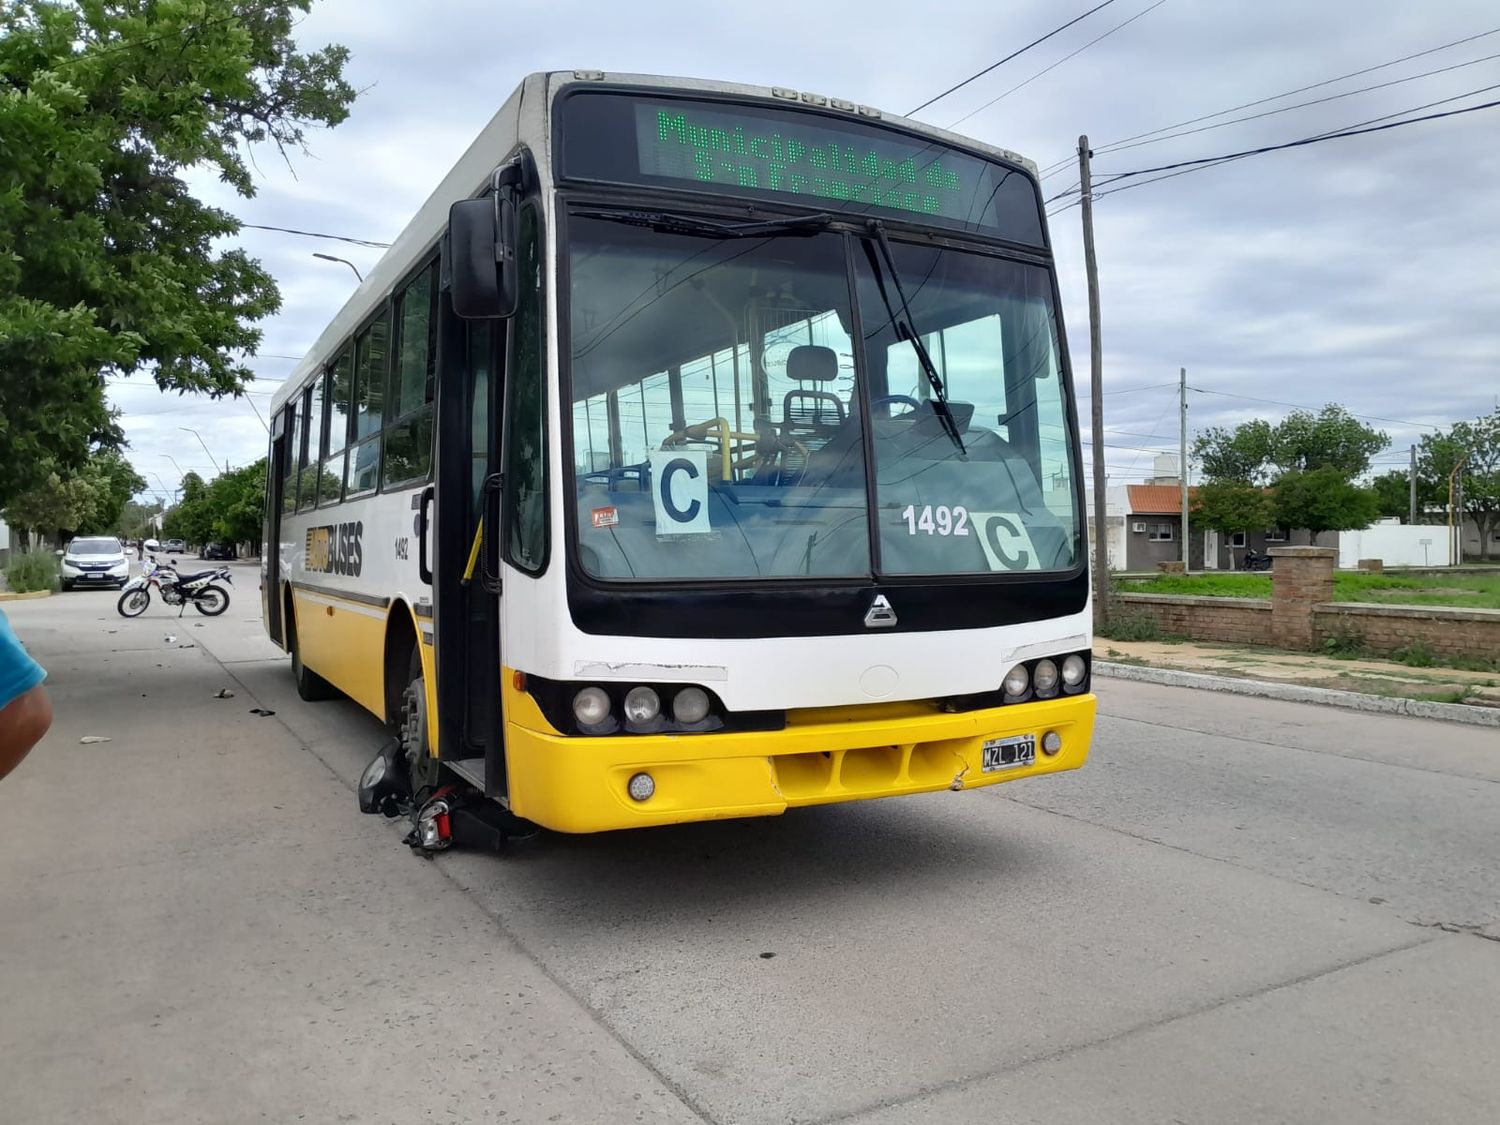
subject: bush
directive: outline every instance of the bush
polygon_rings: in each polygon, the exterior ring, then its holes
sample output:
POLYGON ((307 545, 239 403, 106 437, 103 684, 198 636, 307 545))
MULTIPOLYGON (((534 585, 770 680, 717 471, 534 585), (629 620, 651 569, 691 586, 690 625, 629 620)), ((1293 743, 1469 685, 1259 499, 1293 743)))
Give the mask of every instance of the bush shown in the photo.
POLYGON ((24 593, 57 589, 59 572, 57 560, 53 554, 43 551, 15 554, 6 568, 6 577, 11 592, 24 593))
POLYGON ((1342 626, 1326 635, 1323 641, 1323 650, 1326 655, 1337 658, 1351 659, 1366 655, 1366 644, 1364 635, 1358 631, 1346 626, 1342 626))
POLYGON ((1162 633, 1154 615, 1148 611, 1133 608, 1122 602, 1112 600, 1107 627, 1095 629, 1096 635, 1119 641, 1158 641, 1162 639, 1162 633))
POLYGON ((1391 653, 1394 659, 1408 666, 1423 668, 1433 667, 1435 661, 1434 654, 1429 646, 1419 640, 1391 653))

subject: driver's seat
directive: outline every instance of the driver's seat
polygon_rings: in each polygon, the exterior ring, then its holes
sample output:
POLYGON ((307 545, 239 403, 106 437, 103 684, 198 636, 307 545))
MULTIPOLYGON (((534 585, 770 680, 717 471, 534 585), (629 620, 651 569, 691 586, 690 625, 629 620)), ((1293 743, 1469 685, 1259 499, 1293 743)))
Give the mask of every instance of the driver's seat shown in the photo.
MULTIPOLYGON (((811 452, 823 447, 846 423, 846 407, 842 398, 829 390, 800 386, 784 394, 780 436, 790 449, 794 442, 811 452)), ((832 382, 838 375, 838 354, 831 348, 815 345, 798 345, 787 355, 786 375, 801 384, 832 382)), ((783 465, 790 475, 800 476, 805 465, 783 465)))

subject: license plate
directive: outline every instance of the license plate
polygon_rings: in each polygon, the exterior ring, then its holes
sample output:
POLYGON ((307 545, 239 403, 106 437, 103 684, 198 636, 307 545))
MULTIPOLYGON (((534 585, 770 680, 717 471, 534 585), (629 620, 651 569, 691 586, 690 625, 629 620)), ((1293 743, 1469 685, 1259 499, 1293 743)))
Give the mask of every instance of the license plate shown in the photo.
POLYGON ((1034 735, 1028 734, 984 741, 983 747, 982 768, 983 772, 992 772, 1031 765, 1035 762, 1036 740, 1034 735))

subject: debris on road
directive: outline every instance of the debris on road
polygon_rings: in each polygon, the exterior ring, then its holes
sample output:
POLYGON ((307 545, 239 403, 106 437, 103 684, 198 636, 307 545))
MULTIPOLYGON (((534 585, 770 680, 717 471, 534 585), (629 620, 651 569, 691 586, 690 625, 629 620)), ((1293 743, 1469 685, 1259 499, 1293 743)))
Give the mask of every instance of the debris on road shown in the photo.
POLYGON ((226 688, 221 688, 214 694, 213 698, 224 699, 233 698, 235 694, 234 692, 226 688))
POLYGON ((105 736, 98 736, 91 735, 81 737, 79 741, 80 745, 90 745, 110 742, 112 738, 105 736))
POLYGON ((250 709, 249 713, 255 715, 264 717, 274 715, 276 711, 257 707, 250 709))
POLYGON ((177 639, 176 635, 167 635, 164 639, 164 643, 168 644, 172 644, 176 643, 177 639))

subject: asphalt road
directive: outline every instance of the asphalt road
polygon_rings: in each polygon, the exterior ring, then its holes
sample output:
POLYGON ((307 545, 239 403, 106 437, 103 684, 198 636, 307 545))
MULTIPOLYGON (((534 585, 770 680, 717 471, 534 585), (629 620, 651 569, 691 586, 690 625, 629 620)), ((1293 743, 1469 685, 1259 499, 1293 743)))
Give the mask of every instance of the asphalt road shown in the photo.
POLYGON ((50 673, 58 724, 0 793, 0 1120, 120 1122, 618 1122, 1271 1123, 1495 1122, 1500 1104, 1500 741, 1492 730, 1106 681, 1093 760, 1083 772, 985 790, 799 812, 780 818, 578 838, 546 836, 503 857, 452 854, 424 861, 400 846, 398 825, 358 814, 351 789, 382 731, 352 704, 298 702, 284 658, 262 638, 251 570, 224 618, 116 617, 113 593, 87 592, 2 607, 50 673))

